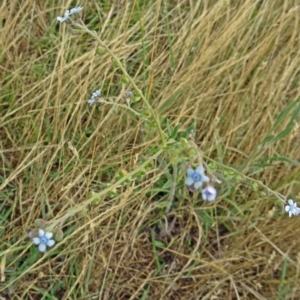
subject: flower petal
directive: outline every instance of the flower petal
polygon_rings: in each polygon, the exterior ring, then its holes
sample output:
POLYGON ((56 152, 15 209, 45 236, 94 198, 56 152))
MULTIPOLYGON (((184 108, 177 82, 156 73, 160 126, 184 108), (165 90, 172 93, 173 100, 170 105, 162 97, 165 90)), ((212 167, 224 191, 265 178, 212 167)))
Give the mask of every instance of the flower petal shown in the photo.
POLYGON ((199 166, 198 168, 197 166, 196 172, 203 176, 204 172, 204 170, 203 166, 199 166))
POLYGON ((210 180, 210 178, 208 176, 202 175, 202 181, 205 182, 209 182, 210 180))
POLYGON ((199 181, 194 184, 196 190, 197 189, 198 189, 202 187, 202 181, 199 181))
POLYGON ((216 191, 215 191, 210 194, 209 195, 207 200, 210 201, 214 201, 216 199, 216 195, 217 195, 216 191))
POLYGON ((214 201, 216 197, 217 193, 216 189, 212 186, 208 185, 210 186, 208 186, 204 189, 202 191, 202 196, 203 200, 214 201))
POLYGON ((55 241, 53 240, 48 240, 47 245, 48 247, 52 247, 55 243, 55 241))
POLYGON ((40 243, 38 248, 40 252, 45 252, 46 250, 46 245, 41 243, 41 245, 40 243))
POLYGON ((195 171, 191 168, 188 168, 187 173, 188 176, 191 177, 195 171))
POLYGON ((44 230, 40 229, 39 229, 38 233, 39 237, 43 237, 45 234, 44 230))
POLYGON ((185 181, 185 184, 188 185, 192 185, 194 183, 194 179, 193 181, 192 177, 187 177, 185 181))
POLYGON ((70 10, 70 14, 74 14, 79 12, 84 8, 81 6, 73 8, 70 10))
POLYGON ((40 244, 40 238, 39 237, 35 237, 33 238, 32 239, 33 243, 36 245, 40 244))
POLYGON ((68 20, 68 16, 62 17, 58 16, 60 17, 57 17, 57 20, 61 22, 64 22, 68 20))
POLYGON ((289 199, 288 202, 290 206, 292 206, 294 202, 293 201, 292 199, 289 199))
POLYGON ((91 95, 95 97, 96 97, 100 96, 101 90, 97 90, 91 95))
POLYGON ((288 205, 285 206, 285 210, 287 213, 290 209, 290 206, 288 205))
POLYGON ((45 236, 48 240, 52 238, 53 234, 54 233, 48 232, 47 233, 46 231, 45 236))
POLYGON ((214 201, 215 200, 215 196, 217 195, 209 195, 207 199, 209 201, 214 201))
POLYGON ((300 208, 298 207, 297 207, 294 212, 295 217, 296 216, 300 214, 300 208))

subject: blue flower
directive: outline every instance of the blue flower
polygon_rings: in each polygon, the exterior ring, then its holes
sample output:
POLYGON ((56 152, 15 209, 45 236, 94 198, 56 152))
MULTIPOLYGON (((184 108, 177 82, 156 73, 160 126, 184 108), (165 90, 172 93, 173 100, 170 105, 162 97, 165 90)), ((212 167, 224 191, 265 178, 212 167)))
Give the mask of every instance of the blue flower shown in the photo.
POLYGON ((68 9, 64 14, 64 16, 62 17, 58 16, 57 19, 58 21, 63 22, 67 21, 69 17, 70 13, 68 9))
POLYGON ((203 182, 209 182, 209 178, 204 174, 204 168, 201 166, 200 166, 195 170, 191 168, 190 167, 187 171, 187 174, 188 176, 185 181, 185 184, 189 186, 194 185, 195 189, 198 189, 202 187, 203 182))
POLYGON ((73 8, 70 10, 66 10, 63 17, 58 16, 57 19, 58 21, 63 22, 67 21, 70 15, 75 14, 79 12, 84 8, 80 6, 79 7, 73 8))
POLYGON ((79 7, 73 8, 70 10, 70 15, 73 14, 75 14, 81 11, 83 8, 82 6, 77 6, 79 7))
POLYGON ((213 186, 209 185, 204 189, 202 191, 202 196, 203 200, 212 201, 214 201, 216 197, 217 193, 216 189, 213 186))
POLYGON ((40 229, 39 229, 38 233, 38 237, 36 237, 32 238, 33 243, 36 245, 38 245, 38 248, 40 252, 44 252, 46 251, 46 247, 52 247, 55 243, 56 242, 52 239, 51 239, 53 235, 51 232, 44 232, 44 230, 40 229))
POLYGON ((124 94, 123 98, 127 100, 129 99, 133 96, 133 92, 132 91, 128 91, 124 94))
POLYGON ((300 214, 300 208, 297 207, 297 203, 295 202, 291 199, 289 199, 288 202, 289 205, 286 205, 285 207, 285 211, 289 213, 289 217, 292 217, 290 216, 294 215, 296 216, 300 214))
POLYGON ((88 102, 91 106, 95 101, 96 98, 100 97, 101 92, 100 88, 99 90, 97 90, 93 93, 91 97, 88 101, 88 102))

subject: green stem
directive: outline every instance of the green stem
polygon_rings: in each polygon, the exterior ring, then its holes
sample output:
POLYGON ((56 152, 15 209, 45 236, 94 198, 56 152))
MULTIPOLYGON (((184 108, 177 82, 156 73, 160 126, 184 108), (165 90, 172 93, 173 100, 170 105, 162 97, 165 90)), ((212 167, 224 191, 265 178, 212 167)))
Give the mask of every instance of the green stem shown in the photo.
POLYGON ((197 152, 198 158, 206 167, 206 169, 208 169, 211 175, 212 175, 215 177, 209 169, 209 167, 203 160, 203 156, 205 159, 205 160, 209 161, 222 167, 225 169, 229 170, 236 174, 240 175, 240 176, 249 180, 257 184, 266 190, 271 194, 272 194, 277 198, 284 204, 286 203, 286 198, 282 195, 279 193, 274 191, 268 187, 260 181, 247 176, 241 173, 235 169, 231 167, 229 167, 210 158, 207 156, 203 155, 203 154, 198 148, 198 147, 194 141, 190 141, 190 142, 192 146, 197 152))
POLYGON ((135 174, 139 172, 143 169, 152 161, 158 157, 164 150, 162 147, 159 151, 148 159, 138 168, 129 173, 118 181, 102 191, 98 193, 95 193, 92 197, 82 204, 76 207, 70 209, 61 217, 55 220, 51 221, 51 225, 47 227, 47 230, 51 231, 52 230, 59 224, 64 222, 69 218, 82 211, 88 206, 94 202, 96 198, 97 199, 106 195, 108 192, 117 188, 125 181, 130 178, 135 174))
POLYGON ((166 146, 166 143, 164 133, 162 130, 160 123, 154 111, 148 101, 129 74, 127 72, 118 58, 105 44, 98 36, 98 34, 94 31, 89 30, 86 26, 85 24, 81 25, 77 23, 73 22, 74 25, 78 28, 89 34, 96 39, 99 43, 109 54, 114 60, 125 76, 126 76, 133 87, 138 94, 143 100, 145 105, 146 105, 150 112, 155 122, 158 129, 159 133, 163 146, 166 146))
POLYGON ((174 198, 176 187, 177 182, 177 178, 178 170, 176 162, 173 166, 173 181, 170 192, 169 199, 169 203, 165 211, 165 214, 168 214, 169 210, 170 211, 174 198))
POLYGON ((257 184, 266 190, 280 200, 281 200, 284 205, 286 201, 284 196, 279 193, 274 191, 260 181, 252 178, 241 173, 235 169, 231 167, 229 167, 208 157, 209 156, 204 156, 205 159, 211 162, 220 166, 225 169, 229 170, 236 174, 240 175, 240 176, 249 180, 257 184))
POLYGON ((121 107, 127 109, 139 117, 140 117, 140 114, 131 108, 130 106, 116 103, 103 100, 99 99, 101 100, 98 100, 98 103, 108 104, 113 105, 119 107, 121 107))

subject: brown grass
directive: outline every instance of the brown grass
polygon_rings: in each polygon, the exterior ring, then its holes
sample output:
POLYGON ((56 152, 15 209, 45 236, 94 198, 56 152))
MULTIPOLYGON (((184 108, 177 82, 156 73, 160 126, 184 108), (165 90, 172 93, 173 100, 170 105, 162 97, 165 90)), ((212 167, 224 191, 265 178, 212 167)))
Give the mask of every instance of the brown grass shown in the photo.
MULTIPOLYGON (((230 166, 247 176, 260 181, 271 189, 297 201, 300 192, 299 159, 299 116, 294 113, 298 103, 289 113, 286 108, 299 98, 300 43, 299 6, 288 0, 246 1, 111 1, 99 7, 100 1, 88 1, 81 15, 90 29, 96 30, 100 37, 120 60, 137 85, 144 92, 165 130, 167 118, 183 130, 195 122, 197 143, 204 154, 220 164, 215 167, 226 183, 218 187, 220 196, 213 205, 197 201, 197 196, 190 198, 181 186, 176 193, 176 205, 168 215, 164 215, 167 193, 151 196, 167 169, 153 160, 154 166, 142 181, 118 186, 114 197, 107 196, 116 186, 106 189, 108 183, 117 183, 116 175, 122 170, 133 171, 143 157, 149 158, 148 147, 161 144, 156 128, 149 130, 144 120, 115 105, 89 106, 87 100, 95 89, 102 88, 104 97, 115 96, 117 103, 124 103, 120 96, 131 86, 120 87, 121 73, 107 53, 97 54, 98 44, 88 35, 75 31, 65 24, 57 24, 56 19, 69 5, 54 6, 46 1, 4 1, 0 10, 0 87, 1 91, 0 130, 0 232, 1 236, 0 293, 3 299, 200 299, 300 299, 300 259, 299 218, 272 211, 276 198, 261 186, 255 186, 249 178, 230 179, 223 166, 230 166), (70 212, 73 207, 86 207, 64 223, 65 237, 44 255, 38 255, 27 236, 36 219, 57 220, 70 212), (289 126, 293 128, 273 143, 261 144, 270 133, 275 136, 289 126), (99 204, 91 204, 91 191, 102 194, 99 204), (287 113, 274 129, 281 112, 287 113)), ((133 105, 133 109, 143 109, 141 101, 133 105)))

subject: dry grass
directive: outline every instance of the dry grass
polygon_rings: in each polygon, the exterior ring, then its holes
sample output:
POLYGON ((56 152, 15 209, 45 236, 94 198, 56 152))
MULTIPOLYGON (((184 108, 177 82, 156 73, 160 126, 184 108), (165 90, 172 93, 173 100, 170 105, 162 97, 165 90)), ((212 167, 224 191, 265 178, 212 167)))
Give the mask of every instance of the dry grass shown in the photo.
MULTIPOLYGON (((82 16, 89 28, 95 30, 105 43, 120 60, 139 88, 143 91, 165 130, 167 118, 183 130, 196 122, 196 142, 226 182, 219 187, 219 199, 211 205, 189 196, 180 183, 171 212, 164 215, 168 194, 161 189, 169 163, 164 167, 149 157, 148 149, 152 145, 162 145, 157 130, 146 127, 145 122, 125 109, 107 104, 89 107, 87 100, 96 88, 102 88, 104 96, 117 96, 116 103, 122 103, 121 95, 131 86, 120 87, 121 73, 107 53, 98 54, 96 41, 89 35, 75 32, 65 24, 58 24, 55 19, 70 5, 54 6, 50 1, 4 0, 0 12, 1 71, 0 76, 1 101, 0 120, 0 192, 1 276, 0 291, 1 299, 214 299, 300 299, 300 245, 299 232, 300 219, 272 211, 276 198, 249 178, 257 179, 271 189, 297 200, 300 191, 299 160, 299 135, 300 7, 288 0, 256 1, 178 1, 101 1, 87 1, 82 16), (70 213, 69 208, 84 207, 81 211, 67 219, 64 225, 64 239, 42 256, 26 237, 36 218, 56 221, 70 213), (143 180, 118 185, 113 198, 108 195, 114 187, 106 188, 108 183, 118 183, 116 176, 122 169, 130 172, 138 167, 143 156, 155 163, 143 180), (232 178, 223 165, 232 167, 248 177, 232 178), (99 202, 91 204, 91 192, 102 193, 99 202), (264 143, 264 139, 272 134, 274 138, 264 143), (155 189, 162 191, 155 195, 155 189)), ((133 105, 134 109, 144 109, 141 101, 133 105)))

